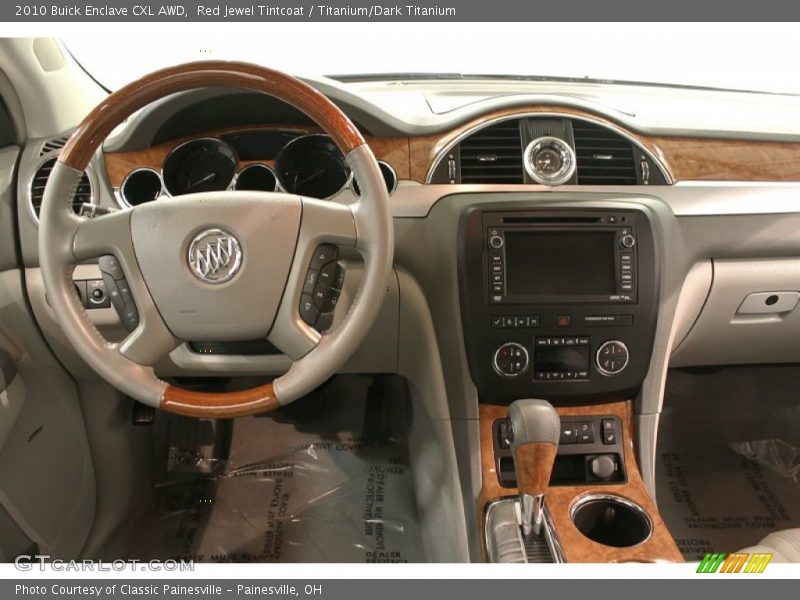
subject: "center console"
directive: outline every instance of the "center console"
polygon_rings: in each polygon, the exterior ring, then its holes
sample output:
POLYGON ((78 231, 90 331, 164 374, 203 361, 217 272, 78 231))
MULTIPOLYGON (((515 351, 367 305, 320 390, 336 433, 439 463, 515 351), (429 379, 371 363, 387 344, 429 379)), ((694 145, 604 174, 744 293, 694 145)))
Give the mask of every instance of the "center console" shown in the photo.
POLYGON ((576 209, 498 210, 475 210, 465 213, 460 229, 459 268, 462 317, 471 376, 485 401, 502 402, 523 397, 601 399, 633 394, 643 381, 650 362, 657 314, 658 270, 652 229, 646 214, 639 210, 576 209))
POLYGON ((464 211, 459 230, 459 287, 463 330, 471 377, 479 392, 482 471, 480 510, 486 560, 501 562, 563 561, 574 562, 675 561, 683 560, 640 476, 634 449, 633 397, 638 393, 651 362, 658 309, 659 275, 655 238, 647 211, 637 208, 503 208, 495 206, 464 211))

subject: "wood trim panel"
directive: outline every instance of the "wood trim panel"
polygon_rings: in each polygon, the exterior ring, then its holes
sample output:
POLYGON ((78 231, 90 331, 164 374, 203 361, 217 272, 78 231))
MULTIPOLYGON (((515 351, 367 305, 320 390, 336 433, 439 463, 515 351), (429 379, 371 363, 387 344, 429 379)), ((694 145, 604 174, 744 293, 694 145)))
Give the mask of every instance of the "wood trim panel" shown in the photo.
MULTIPOLYGON (((319 133, 323 129, 310 125, 259 125, 250 127, 244 126, 209 130, 188 136, 183 136, 140 151, 105 153, 104 158, 110 182, 114 188, 119 188, 127 175, 136 168, 147 167, 160 171, 165 158, 170 151, 183 142, 203 137, 219 137, 227 134, 263 131, 290 131, 302 133, 319 133)), ((366 140, 376 157, 390 164, 395 170, 399 179, 409 179, 409 138, 377 138, 366 136, 366 140)), ((274 161, 239 161, 237 170, 253 162, 264 162, 272 167, 274 161)))
POLYGON ((147 75, 127 85, 105 98, 83 121, 61 151, 59 161, 77 170, 85 169, 93 155, 114 128, 137 110, 154 101, 174 93, 200 87, 214 86, 235 87, 265 93, 284 101, 300 110, 322 127, 345 154, 365 143, 363 136, 352 122, 331 100, 311 86, 292 76, 257 65, 239 62, 217 61, 203 61, 166 68, 147 75))
POLYGON ((267 412, 280 407, 273 385, 269 383, 261 386, 242 391, 222 393, 212 393, 191 391, 168 385, 163 394, 160 406, 162 410, 186 416, 202 418, 233 418, 267 412))
MULTIPOLYGON (((456 139, 471 129, 495 120, 539 113, 558 114, 568 117, 582 117, 616 128, 637 141, 662 163, 673 181, 699 180, 748 181, 800 181, 800 143, 679 137, 649 136, 636 133, 606 117, 578 109, 548 104, 529 107, 517 107, 495 111, 469 121, 446 133, 428 136, 383 138, 366 136, 366 141, 378 158, 391 164, 400 179, 424 182, 435 158, 456 139)), ((277 130, 293 130, 308 133, 321 132, 322 128, 306 125, 259 125, 259 126, 209 130, 196 135, 178 138, 142 151, 104 154, 110 180, 114 187, 119 187, 127 174, 136 167, 148 167, 159 170, 167 153, 178 144, 194 137, 209 136, 213 137, 238 131, 277 130)), ((239 167, 246 165, 248 161, 242 161, 239 167)))
POLYGON ((800 143, 672 137, 655 137, 649 139, 666 159, 675 181, 694 180, 749 181, 800 181, 800 143))
MULTIPOLYGON (((556 486, 548 488, 545 497, 557 535, 562 545, 567 562, 683 562, 683 558, 648 492, 640 475, 633 445, 633 414, 630 400, 597 405, 556 408, 560 416, 617 415, 623 424, 622 439, 628 482, 621 484, 582 486, 556 486), (628 498, 643 507, 651 518, 654 528, 652 536, 644 543, 631 548, 615 548, 601 545, 583 536, 572 523, 569 515, 570 509, 577 500, 589 494, 612 494, 628 498)), ((479 513, 482 519, 487 504, 493 500, 517 495, 517 489, 504 488, 499 485, 495 468, 492 433, 492 423, 497 419, 507 416, 507 407, 480 404, 480 428, 482 475, 483 479, 479 503, 479 513)))

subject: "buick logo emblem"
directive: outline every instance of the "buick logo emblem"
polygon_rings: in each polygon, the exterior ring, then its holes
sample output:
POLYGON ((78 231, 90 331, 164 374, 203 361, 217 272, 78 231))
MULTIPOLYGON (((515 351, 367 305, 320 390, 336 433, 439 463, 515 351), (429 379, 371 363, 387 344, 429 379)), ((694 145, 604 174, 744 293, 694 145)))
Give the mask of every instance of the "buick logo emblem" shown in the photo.
POLYGON ((240 269, 243 255, 240 244, 236 237, 221 229, 216 228, 203 231, 192 240, 188 252, 188 264, 193 274, 201 281, 212 284, 218 284, 230 280, 240 269))

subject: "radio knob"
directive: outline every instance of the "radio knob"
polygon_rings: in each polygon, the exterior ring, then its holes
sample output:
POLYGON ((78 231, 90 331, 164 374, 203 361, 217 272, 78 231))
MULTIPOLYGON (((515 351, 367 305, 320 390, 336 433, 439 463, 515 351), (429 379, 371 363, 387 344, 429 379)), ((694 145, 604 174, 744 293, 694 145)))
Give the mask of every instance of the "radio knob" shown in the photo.
POLYGON ((529 354, 527 349, 521 344, 514 342, 506 342, 499 347, 496 351, 493 358, 493 367, 496 373, 502 377, 507 378, 513 378, 518 376, 525 372, 529 366, 529 354))
POLYGON ((636 240, 634 236, 630 234, 627 234, 620 237, 619 242, 622 248, 628 249, 632 248, 636 244, 636 240))
POLYGON ((596 354, 596 366, 599 372, 607 376, 612 376, 620 373, 628 366, 630 355, 627 347, 622 341, 613 340, 605 342, 601 345, 596 354))
POLYGON ((489 246, 495 249, 499 249, 503 247, 504 241, 502 237, 498 235, 493 235, 495 236, 490 237, 489 242, 489 246))

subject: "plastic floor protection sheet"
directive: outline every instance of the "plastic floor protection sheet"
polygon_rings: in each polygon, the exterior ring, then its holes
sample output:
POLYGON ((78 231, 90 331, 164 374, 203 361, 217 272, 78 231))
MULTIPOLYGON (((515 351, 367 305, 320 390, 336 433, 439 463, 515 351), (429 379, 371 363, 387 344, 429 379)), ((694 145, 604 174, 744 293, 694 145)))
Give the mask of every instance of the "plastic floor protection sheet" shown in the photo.
POLYGON ((282 422, 267 416, 235 419, 228 461, 213 465, 217 476, 168 481, 158 485, 130 524, 134 532, 127 553, 129 558, 179 558, 210 562, 423 562, 412 475, 409 467, 404 417, 389 419, 389 430, 376 437, 365 437, 367 401, 366 386, 326 394, 320 417, 310 422, 282 422))
POLYGON ((769 398, 768 390, 780 397, 781 380, 789 371, 763 369, 755 372, 728 370, 709 375, 694 376, 678 374, 672 378, 659 432, 656 472, 656 484, 659 509, 685 558, 698 561, 708 552, 733 552, 757 543, 770 532, 800 526, 800 451, 784 438, 793 438, 798 427, 796 394, 790 393, 800 380, 796 379, 781 397, 769 398))

